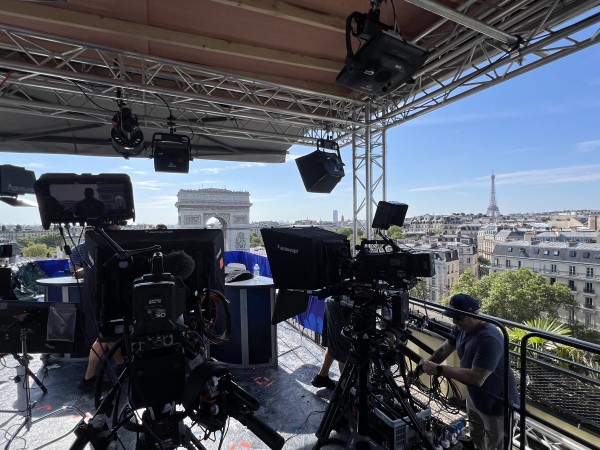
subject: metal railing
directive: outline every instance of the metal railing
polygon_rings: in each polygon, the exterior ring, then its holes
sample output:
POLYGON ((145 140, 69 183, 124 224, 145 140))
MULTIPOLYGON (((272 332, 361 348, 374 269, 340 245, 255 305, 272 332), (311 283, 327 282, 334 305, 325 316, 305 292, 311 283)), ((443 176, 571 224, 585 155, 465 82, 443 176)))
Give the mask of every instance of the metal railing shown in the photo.
MULTIPOLYGON (((600 433, 600 369, 577 362, 573 360, 538 350, 533 346, 528 345, 533 338, 540 338, 554 344, 559 344, 581 350, 595 356, 600 362, 600 346, 595 344, 529 327, 525 325, 485 315, 476 315, 477 318, 495 325, 499 328, 504 338, 504 403, 505 433, 511 437, 516 429, 519 439, 513 443, 523 450, 528 449, 528 439, 534 440, 537 444, 553 450, 559 448, 584 448, 600 450, 600 447, 593 442, 567 430, 554 421, 549 421, 532 411, 528 404, 539 406, 558 418, 564 423, 569 423, 578 428, 589 429, 591 433, 600 433), (508 368, 511 361, 518 363, 513 369, 519 385, 520 404, 514 408, 508 401, 508 368), (509 342, 507 327, 519 329, 526 331, 519 344, 509 342), (510 418, 514 410, 517 414, 518 420, 512 430, 510 418), (510 344, 518 348, 518 352, 509 352, 510 344), (552 440, 555 445, 547 445, 552 440)), ((437 304, 411 298, 411 304, 442 313, 446 308, 437 304)), ((470 313, 463 314, 476 317, 470 313)))

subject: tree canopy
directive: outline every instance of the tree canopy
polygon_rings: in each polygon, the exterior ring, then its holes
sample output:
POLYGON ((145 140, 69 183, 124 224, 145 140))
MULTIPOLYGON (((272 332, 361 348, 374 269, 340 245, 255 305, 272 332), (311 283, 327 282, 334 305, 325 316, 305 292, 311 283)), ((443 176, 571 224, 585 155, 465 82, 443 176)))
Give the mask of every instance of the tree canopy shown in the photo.
POLYGON ((27 247, 23 251, 23 255, 29 257, 47 257, 49 253, 49 249, 43 242, 38 244, 33 244, 27 247))
POLYGON ((387 232, 387 234, 391 239, 396 240, 403 239, 404 237, 403 228, 399 226, 395 225, 391 225, 393 226, 390 226, 387 232))
POLYGON ((566 285, 559 283, 550 284, 543 276, 535 274, 524 268, 515 271, 506 271, 485 276, 477 281, 470 270, 466 270, 453 285, 451 290, 452 294, 463 292, 479 299, 482 312, 501 318, 519 323, 532 320, 544 315, 553 318, 558 317, 558 312, 561 307, 574 307, 576 303, 569 289, 566 285))

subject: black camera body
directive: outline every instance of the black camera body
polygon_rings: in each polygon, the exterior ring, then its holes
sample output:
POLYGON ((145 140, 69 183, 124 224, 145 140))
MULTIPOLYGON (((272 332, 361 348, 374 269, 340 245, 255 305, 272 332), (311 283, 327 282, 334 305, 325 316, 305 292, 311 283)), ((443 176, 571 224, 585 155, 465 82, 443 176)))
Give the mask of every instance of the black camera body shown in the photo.
POLYGON ((357 281, 366 282, 370 282, 374 280, 382 280, 394 287, 407 288, 413 287, 416 282, 417 277, 431 277, 435 275, 435 270, 433 254, 425 252, 394 251, 390 252, 372 252, 368 245, 371 244, 385 244, 385 241, 371 241, 363 240, 352 266, 354 275, 357 281))
POLYGON ((169 274, 165 276, 157 277, 156 276, 140 278, 134 282, 133 289, 133 316, 135 319, 134 323, 133 334, 140 335, 163 332, 173 330, 177 317, 176 297, 175 294, 176 290, 174 278, 169 274))

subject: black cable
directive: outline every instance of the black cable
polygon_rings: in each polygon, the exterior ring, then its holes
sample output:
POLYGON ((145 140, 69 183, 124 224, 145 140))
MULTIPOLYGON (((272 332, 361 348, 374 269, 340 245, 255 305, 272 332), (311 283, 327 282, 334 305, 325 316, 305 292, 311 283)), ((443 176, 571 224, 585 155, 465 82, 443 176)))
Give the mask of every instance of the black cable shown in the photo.
POLYGON ((81 87, 78 82, 75 81, 71 79, 69 79, 70 82, 77 86, 77 87, 82 93, 89 102, 98 108, 109 112, 114 113, 114 111, 97 104, 93 101, 81 87))
POLYGON ((314 410, 309 413, 305 419, 297 429, 286 439, 285 440, 286 443, 293 438, 299 435, 300 430, 308 423, 308 421, 313 414, 324 413, 327 411, 323 410, 314 410))
POLYGON ((169 119, 173 118, 171 109, 170 108, 169 104, 165 101, 163 97, 157 93, 153 93, 153 95, 160 99, 165 105, 167 108, 169 112, 169 119))
POLYGON ((216 344, 222 343, 228 340, 231 333, 231 315, 229 305, 229 301, 225 298, 223 294, 216 290, 210 290, 208 293, 204 292, 197 298, 197 310, 196 315, 192 317, 197 320, 200 327, 197 331, 201 334, 207 337, 210 342, 216 344), (215 326, 220 323, 223 327, 222 333, 215 332, 215 326), (218 316, 222 313, 222 318, 218 316))

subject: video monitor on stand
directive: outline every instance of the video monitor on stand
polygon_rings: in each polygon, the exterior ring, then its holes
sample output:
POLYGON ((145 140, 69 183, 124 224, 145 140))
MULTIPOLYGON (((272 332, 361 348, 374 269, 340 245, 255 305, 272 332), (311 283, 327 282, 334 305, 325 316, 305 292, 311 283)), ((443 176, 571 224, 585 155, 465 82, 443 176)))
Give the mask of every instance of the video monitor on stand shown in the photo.
POLYGON ((42 175, 35 183, 34 187, 43 228, 47 230, 51 224, 72 224, 100 226, 110 223, 118 223, 131 219, 135 219, 135 213, 132 184, 128 175, 124 174, 101 174, 97 175, 83 174, 50 173, 42 175))

